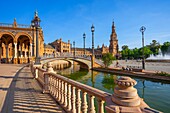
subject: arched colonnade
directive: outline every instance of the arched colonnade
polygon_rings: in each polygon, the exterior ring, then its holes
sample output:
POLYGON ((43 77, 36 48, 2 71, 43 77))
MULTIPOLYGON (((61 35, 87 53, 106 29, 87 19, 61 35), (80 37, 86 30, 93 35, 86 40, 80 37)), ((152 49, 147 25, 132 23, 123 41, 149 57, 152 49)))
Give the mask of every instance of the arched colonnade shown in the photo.
POLYGON ((16 64, 21 63, 28 63, 29 61, 32 57, 32 39, 31 35, 27 34, 29 33, 23 32, 19 32, 15 34, 14 34, 11 32, 0 32, 0 52, 1 62, 8 63, 12 63, 16 64))

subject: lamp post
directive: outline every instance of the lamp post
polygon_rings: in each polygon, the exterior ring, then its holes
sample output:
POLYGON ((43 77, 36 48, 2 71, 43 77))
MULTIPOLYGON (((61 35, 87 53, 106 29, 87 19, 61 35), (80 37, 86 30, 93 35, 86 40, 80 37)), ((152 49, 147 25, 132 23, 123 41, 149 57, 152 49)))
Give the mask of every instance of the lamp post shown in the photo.
POLYGON ((34 20, 32 20, 33 25, 36 29, 36 53, 35 64, 42 64, 40 63, 39 50, 39 46, 38 35, 38 31, 40 27, 40 21, 41 21, 39 17, 38 16, 38 12, 36 11, 35 13, 34 20))
POLYGON ((75 57, 75 41, 73 41, 74 51, 74 59, 75 57))
POLYGON ((142 53, 142 69, 145 69, 145 63, 144 50, 144 32, 146 29, 143 25, 140 29, 140 31, 142 34, 142 48, 143 46, 142 53))
POLYGON ((32 30, 33 34, 33 38, 32 47, 32 56, 34 57, 35 56, 34 53, 34 29, 35 25, 34 24, 34 20, 32 20, 31 23, 32 30))
POLYGON ((91 30, 92 34, 92 56, 94 56, 94 34, 95 28, 92 24, 91 30))
POLYGON ((91 65, 92 70, 94 66, 94 57, 95 59, 94 52, 94 34, 95 28, 92 24, 91 28, 92 36, 92 52, 91 65))
POLYGON ((83 36, 84 42, 84 57, 85 55, 85 42, 86 34, 84 32, 83 36))

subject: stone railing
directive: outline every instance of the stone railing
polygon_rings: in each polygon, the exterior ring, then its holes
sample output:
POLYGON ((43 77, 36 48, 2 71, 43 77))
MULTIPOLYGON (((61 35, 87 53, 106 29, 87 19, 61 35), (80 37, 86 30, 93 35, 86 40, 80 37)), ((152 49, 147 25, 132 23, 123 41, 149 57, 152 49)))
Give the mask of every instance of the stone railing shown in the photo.
MULTIPOLYGON (((0 27, 14 27, 14 24, 2 23, 0 23, 0 27)), ((17 28, 31 28, 31 26, 30 25, 18 24, 17 23, 17 28)))
POLYGON ((47 70, 42 70, 41 68, 37 67, 31 66, 31 70, 33 71, 33 74, 43 87, 43 93, 50 93, 53 98, 57 101, 66 112, 73 113, 105 113, 103 112, 112 113, 121 113, 125 112, 138 113, 158 113, 160 112, 153 109, 152 109, 138 96, 137 91, 133 86, 136 85, 136 81, 132 79, 129 77, 122 77, 114 82, 118 85, 114 90, 115 93, 112 95, 103 91, 97 89, 75 81, 62 76, 54 73, 51 63, 48 63, 47 68, 47 70), (97 100, 97 102, 94 101, 97 100))

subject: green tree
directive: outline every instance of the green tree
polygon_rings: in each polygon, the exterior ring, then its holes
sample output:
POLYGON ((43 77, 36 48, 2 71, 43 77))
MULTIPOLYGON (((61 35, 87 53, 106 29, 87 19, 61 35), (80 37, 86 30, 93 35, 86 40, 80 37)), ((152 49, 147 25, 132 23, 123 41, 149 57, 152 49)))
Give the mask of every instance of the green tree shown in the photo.
POLYGON ((140 49, 134 48, 133 51, 134 55, 134 59, 138 59, 140 57, 139 50, 140 49))
POLYGON ((129 51, 128 53, 129 49, 127 47, 126 49, 121 51, 122 57, 123 59, 127 59, 128 57, 129 51))
POLYGON ((161 50, 163 54, 164 55, 166 55, 164 54, 168 52, 168 48, 170 48, 170 42, 164 42, 162 46, 161 45, 161 50))
POLYGON ((103 54, 102 60, 103 60, 105 67, 107 67, 112 64, 112 61, 115 60, 115 56, 114 58, 113 55, 110 53, 105 53, 107 54, 103 54))
POLYGON ((161 46, 160 46, 159 42, 155 41, 157 40, 152 40, 152 44, 151 42, 149 46, 148 44, 148 46, 153 53, 155 55, 159 54, 159 50, 161 46))
MULTIPOLYGON (((147 58, 152 54, 154 53, 150 50, 150 48, 146 46, 144 48, 144 57, 147 58)), ((139 51, 140 57, 142 57, 143 53, 143 48, 140 48, 139 51)))
POLYGON ((127 45, 123 45, 122 48, 122 50, 129 49, 127 45))

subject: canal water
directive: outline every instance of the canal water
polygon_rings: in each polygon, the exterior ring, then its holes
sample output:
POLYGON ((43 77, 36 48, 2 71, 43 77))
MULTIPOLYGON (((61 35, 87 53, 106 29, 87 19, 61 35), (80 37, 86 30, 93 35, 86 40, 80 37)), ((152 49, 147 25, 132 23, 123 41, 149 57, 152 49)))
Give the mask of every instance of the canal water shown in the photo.
MULTIPOLYGON (((146 79, 134 77, 130 77, 137 81, 137 85, 134 87, 137 88, 139 96, 144 99, 145 102, 151 107, 158 110, 166 113, 170 113, 170 84, 165 82, 157 81, 153 81, 146 79)), ((82 83, 96 88, 112 94, 114 93, 114 88, 116 85, 114 84, 114 80, 122 75, 118 75, 100 72, 94 71, 82 70, 79 65, 71 65, 71 67, 63 70, 57 71, 57 73, 74 80, 78 81, 82 83)))

